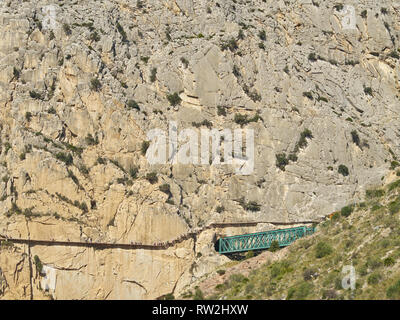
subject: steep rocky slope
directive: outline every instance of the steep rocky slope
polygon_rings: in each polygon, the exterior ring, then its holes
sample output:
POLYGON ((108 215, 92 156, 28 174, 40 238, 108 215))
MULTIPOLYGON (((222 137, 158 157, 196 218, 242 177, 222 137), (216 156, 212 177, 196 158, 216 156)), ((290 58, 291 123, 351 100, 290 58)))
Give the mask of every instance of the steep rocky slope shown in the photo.
MULTIPOLYGON (((88 243, 157 244, 169 241, 215 222, 265 221, 270 222, 297 222, 317 219, 363 197, 365 189, 385 183, 387 172, 398 165, 396 158, 400 153, 399 136, 399 53, 400 3, 367 1, 355 2, 355 28, 349 29, 343 25, 344 7, 329 1, 198 1, 194 0, 136 1, 121 0, 45 1, 20 1, 2 0, 0 4, 0 127, 1 144, 0 165, 0 235, 12 238, 88 243), (176 121, 178 128, 254 129, 255 171, 248 175, 238 175, 232 165, 151 165, 145 157, 149 130, 158 128, 167 132, 170 120, 176 121)), ((20 244, 1 252, 0 265, 6 286, 0 292, 6 298, 38 298, 46 296, 40 289, 42 280, 49 281, 49 293, 55 298, 153 298, 180 290, 228 259, 215 254, 213 242, 219 236, 273 228, 272 224, 260 224, 255 227, 235 227, 208 229, 165 250, 96 249, 96 247, 28 245, 20 244), (48 269, 40 275, 35 268, 38 263, 48 269)))
POLYGON ((318 227, 318 232, 309 238, 299 240, 291 246, 274 253, 267 251, 258 256, 232 266, 232 263, 220 267, 217 272, 207 275, 207 280, 200 282, 196 289, 187 290, 182 296, 199 298, 204 297, 223 299, 400 299, 400 180, 397 179, 383 188, 367 190, 366 201, 352 204, 335 213, 332 217, 318 227))

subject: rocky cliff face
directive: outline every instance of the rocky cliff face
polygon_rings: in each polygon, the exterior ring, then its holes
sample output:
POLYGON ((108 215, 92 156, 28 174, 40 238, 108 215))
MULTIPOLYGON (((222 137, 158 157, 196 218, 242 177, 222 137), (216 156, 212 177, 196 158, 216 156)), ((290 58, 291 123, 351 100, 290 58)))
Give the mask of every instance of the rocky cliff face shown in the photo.
MULTIPOLYGON (((164 0, 130 1, 126 0, 38 1, 2 0, 0 4, 0 127, 1 144, 0 165, 0 235, 12 238, 87 243, 158 244, 170 241, 213 222, 251 221, 292 222, 317 219, 340 208, 352 199, 360 198, 367 187, 381 184, 389 171, 397 166, 400 109, 399 56, 400 3, 365 1, 349 3, 345 6, 327 1, 230 1, 164 0), (148 131, 157 128, 168 132, 170 121, 175 121, 179 128, 254 129, 254 172, 239 176, 231 165, 150 164, 145 155, 148 150, 148 131)), ((266 225, 253 228, 208 229, 162 250, 102 249, 84 246, 19 244, 3 243, 0 253, 0 298, 52 298, 144 299, 175 293, 227 259, 216 255, 213 242, 217 235, 256 231, 266 225)))

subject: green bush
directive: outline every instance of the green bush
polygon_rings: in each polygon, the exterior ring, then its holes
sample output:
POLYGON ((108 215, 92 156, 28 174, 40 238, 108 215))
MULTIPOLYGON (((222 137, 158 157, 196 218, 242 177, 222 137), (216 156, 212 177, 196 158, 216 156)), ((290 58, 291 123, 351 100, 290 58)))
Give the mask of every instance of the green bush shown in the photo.
POLYGON ((34 262, 36 266, 36 269, 39 274, 42 272, 43 268, 42 262, 41 261, 37 255, 35 255, 34 258, 34 262))
POLYGON ((313 100, 313 97, 311 92, 303 92, 303 96, 309 98, 307 99, 313 100))
POLYGON ((339 165, 338 169, 338 173, 342 174, 344 176, 348 176, 349 174, 349 170, 346 165, 340 164, 342 165, 339 165))
POLYGON ((127 35, 122 26, 118 21, 116 25, 117 27, 117 29, 120 34, 122 38, 122 41, 125 42, 127 41, 127 35))
POLYGON ((217 213, 221 213, 226 209, 222 206, 218 206, 216 209, 217 213))
POLYGON ((264 41, 266 40, 266 32, 267 31, 264 30, 260 31, 258 35, 261 40, 264 41))
POLYGON ((221 270, 217 270, 217 272, 220 276, 225 274, 227 272, 225 270, 219 269, 221 270))
POLYGON ((42 99, 42 95, 39 93, 33 90, 29 92, 31 98, 40 100, 42 99))
POLYGON ((289 164, 289 160, 287 158, 285 153, 281 153, 276 155, 276 166, 283 171, 285 171, 285 166, 289 164))
POLYGON ((315 256, 319 259, 329 255, 333 252, 333 250, 331 246, 325 242, 319 242, 316 247, 315 256))
POLYGON ((400 278, 397 282, 388 288, 386 293, 388 298, 391 299, 400 299, 400 278))
POLYGON ((141 147, 141 154, 144 155, 145 155, 150 145, 150 142, 148 141, 143 141, 141 147))
POLYGON ((392 257, 387 257, 386 259, 385 257, 383 264, 384 262, 384 266, 391 266, 395 264, 395 259, 392 257))
POLYGON ((382 197, 385 193, 386 192, 382 189, 372 189, 370 190, 366 190, 366 197, 371 199, 372 198, 382 197))
POLYGON ((227 112, 226 114, 226 108, 222 106, 218 106, 217 109, 217 115, 220 116, 226 116, 227 112))
POLYGON ((350 205, 343 207, 341 210, 341 214, 343 217, 347 217, 351 215, 351 214, 354 210, 354 205, 350 205))
POLYGON ((99 91, 101 87, 101 83, 99 79, 95 78, 92 78, 90 82, 90 86, 91 90, 95 91, 99 91))
POLYGON ((285 299, 289 300, 293 300, 291 299, 298 300, 304 300, 312 291, 314 287, 312 283, 308 282, 304 282, 299 285, 295 287, 290 288, 288 291, 287 298, 285 299))
POLYGON ((254 257, 254 251, 247 251, 245 257, 245 259, 248 259, 254 257))
POLYGON ((175 92, 175 93, 167 95, 167 98, 171 106, 175 106, 181 103, 182 100, 181 99, 178 93, 175 92))
POLYGON ((376 273, 372 273, 368 278, 367 281, 369 285, 373 285, 377 284, 381 280, 381 276, 380 273, 374 272, 376 273))
POLYGON ((170 189, 170 185, 168 184, 163 184, 159 186, 159 190, 162 192, 167 194, 168 195, 172 194, 171 193, 170 189))
POLYGON ((391 165, 390 169, 393 170, 395 170, 398 166, 399 168, 400 164, 398 161, 393 160, 392 162, 391 160, 391 165))
POLYGON ((138 171, 139 171, 138 167, 134 166, 133 168, 132 166, 129 170, 129 175, 130 175, 132 179, 136 179, 137 177, 138 171))
POLYGON ((364 93, 372 96, 373 94, 372 88, 370 87, 364 87, 364 93))
POLYGON ((193 300, 204 300, 204 295, 200 289, 200 288, 197 287, 195 290, 195 293, 193 297, 193 300))
POLYGON ((150 172, 152 173, 149 173, 144 177, 152 184, 156 183, 158 180, 157 174, 154 172, 150 172))
POLYGON ((274 252, 280 249, 279 242, 277 240, 273 240, 271 243, 269 250, 269 251, 274 252))
POLYGON ((397 180, 397 181, 390 183, 388 186, 389 191, 391 191, 398 188, 399 186, 400 188, 400 180, 397 180))
POLYGON ((156 80, 157 68, 153 68, 151 71, 150 81, 153 82, 157 81, 156 80))
POLYGON ((399 197, 394 201, 390 202, 388 206, 389 211, 391 214, 395 214, 399 212, 400 212, 400 197, 399 197))
POLYGON ((293 271, 293 269, 290 264, 287 260, 282 261, 273 263, 270 267, 270 275, 271 279, 280 280, 282 279, 284 275, 293 271))
POLYGON ((140 111, 140 107, 139 106, 135 100, 129 100, 127 103, 128 110, 129 109, 135 109, 139 111, 140 111))
POLYGON ((169 293, 163 296, 163 300, 175 300, 175 298, 173 294, 171 293, 169 293))
POLYGON ((63 162, 68 166, 72 164, 73 163, 73 159, 72 155, 68 153, 68 154, 61 152, 60 152, 56 154, 56 159, 57 159, 63 162))
POLYGON ((63 24, 63 31, 64 31, 66 35, 71 35, 72 31, 69 25, 67 24, 63 24))
POLYGON ((358 146, 360 146, 360 139, 358 134, 357 131, 353 130, 351 133, 353 143, 354 143, 358 146))

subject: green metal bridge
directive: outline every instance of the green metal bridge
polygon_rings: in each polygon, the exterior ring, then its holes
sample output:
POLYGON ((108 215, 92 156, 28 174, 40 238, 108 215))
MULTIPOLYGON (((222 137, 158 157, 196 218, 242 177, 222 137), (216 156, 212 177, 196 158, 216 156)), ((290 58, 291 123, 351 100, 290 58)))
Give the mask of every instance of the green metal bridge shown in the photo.
POLYGON ((276 240, 281 248, 289 245, 298 239, 313 234, 315 231, 315 227, 310 227, 302 226, 298 227, 268 231, 221 238, 218 240, 218 252, 222 254, 250 251, 253 250, 264 250, 270 248, 272 242, 276 240))

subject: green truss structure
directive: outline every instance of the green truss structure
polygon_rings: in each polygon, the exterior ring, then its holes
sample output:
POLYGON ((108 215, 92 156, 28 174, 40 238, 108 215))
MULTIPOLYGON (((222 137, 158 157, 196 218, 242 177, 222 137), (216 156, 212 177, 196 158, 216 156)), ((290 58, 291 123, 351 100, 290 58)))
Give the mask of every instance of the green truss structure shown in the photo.
POLYGON ((223 254, 256 250, 264 250, 270 248, 272 242, 276 240, 281 248, 289 245, 298 239, 313 234, 315 231, 315 227, 309 227, 303 226, 299 227, 283 229, 247 234, 222 238, 219 239, 218 249, 219 253, 223 254))

